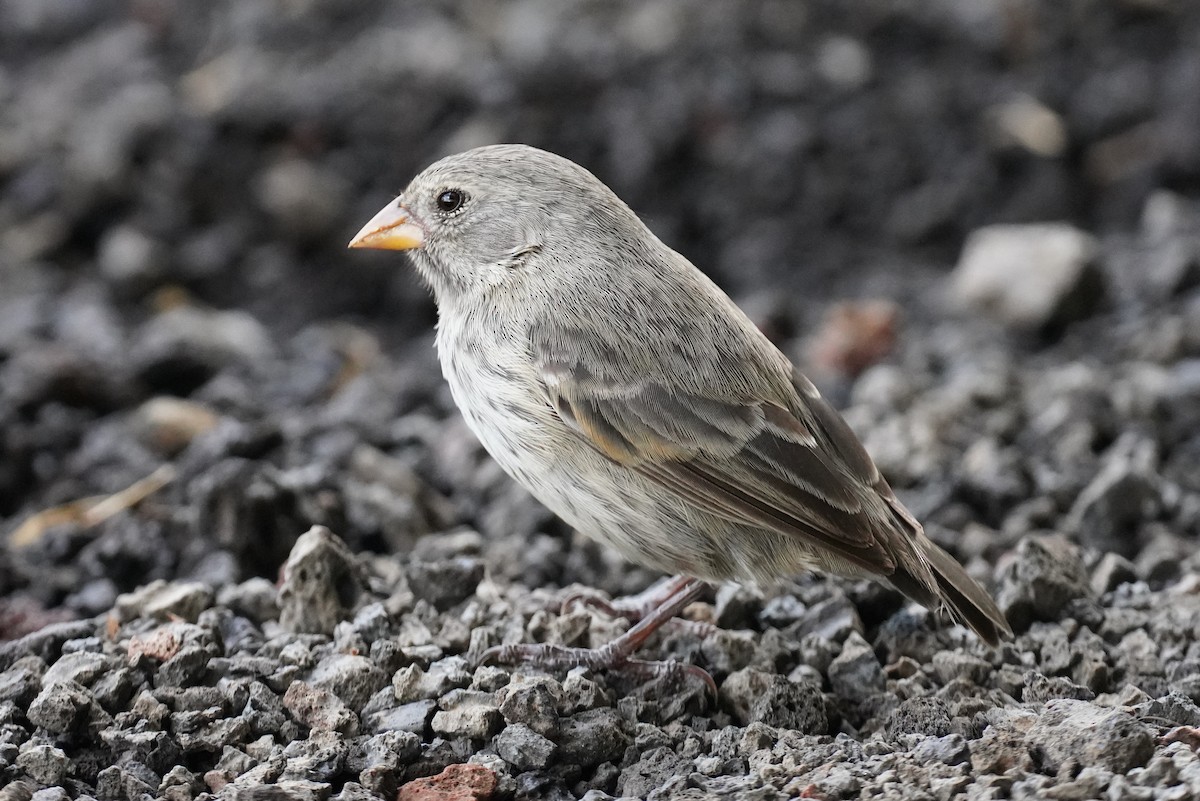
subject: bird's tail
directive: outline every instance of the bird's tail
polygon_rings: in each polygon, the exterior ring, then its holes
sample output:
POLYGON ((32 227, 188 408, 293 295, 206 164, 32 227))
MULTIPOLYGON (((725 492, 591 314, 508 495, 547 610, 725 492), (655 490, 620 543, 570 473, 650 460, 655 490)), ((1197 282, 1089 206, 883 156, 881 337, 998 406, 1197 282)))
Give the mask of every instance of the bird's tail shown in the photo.
POLYGON ((964 569, 950 554, 925 537, 921 537, 926 556, 933 571, 941 602, 956 621, 971 629, 982 639, 992 646, 998 645, 1001 640, 1012 638, 1013 633, 1004 615, 991 597, 964 569))
POLYGON ((991 597, 964 569, 951 555, 928 538, 919 522, 899 501, 889 487, 881 479, 880 493, 888 503, 897 524, 924 555, 928 570, 910 571, 899 564, 895 573, 887 578, 899 591, 929 609, 944 607, 957 622, 969 628, 992 647, 997 646, 1001 640, 1013 638, 1013 633, 1003 613, 991 597))

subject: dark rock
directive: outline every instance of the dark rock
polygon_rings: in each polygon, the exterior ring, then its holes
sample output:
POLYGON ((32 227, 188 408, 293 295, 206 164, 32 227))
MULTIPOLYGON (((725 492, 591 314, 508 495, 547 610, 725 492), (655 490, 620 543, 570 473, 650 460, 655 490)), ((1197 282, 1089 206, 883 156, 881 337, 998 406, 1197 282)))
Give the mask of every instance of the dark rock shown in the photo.
POLYGON ((729 673, 746 666, 755 658, 759 637, 756 633, 749 631, 730 631, 723 629, 718 629, 699 638, 699 647, 709 671, 713 673, 729 673))
POLYGON ((476 586, 484 575, 484 563, 476 558, 465 557, 446 562, 425 563, 419 562, 411 563, 408 568, 408 577, 410 586, 417 597, 426 600, 440 610, 446 610, 474 594, 476 586))
POLYGON ((807 734, 821 734, 827 732, 829 725, 823 696, 819 687, 807 682, 790 681, 775 675, 765 689, 752 704, 749 711, 749 722, 759 722, 776 728, 797 730, 807 734))
POLYGON ((569 763, 589 767, 608 761, 619 759, 632 740, 624 721, 612 708, 599 708, 583 711, 562 720, 557 740, 561 757, 569 763))
POLYGON ((1093 570, 1090 583, 1093 594, 1099 596, 1112 591, 1122 584, 1131 582, 1137 579, 1136 569, 1132 562, 1117 553, 1109 552, 1103 555, 1093 570))
POLYGON ((42 677, 47 669, 46 663, 38 656, 26 656, 17 660, 0 675, 0 702, 11 702, 22 708, 27 708, 42 687, 42 677))
POLYGON ((280 777, 280 781, 301 780, 328 783, 344 771, 350 745, 340 733, 329 731, 313 731, 308 738, 293 740, 284 747, 282 755, 286 760, 286 764, 280 777))
POLYGON ((806 606, 793 595, 778 595, 766 601, 759 613, 759 619, 763 624, 779 628, 785 627, 803 618, 807 610, 806 606))
POLYGON ((688 769, 690 760, 682 758, 669 748, 664 746, 650 749, 642 752, 638 761, 622 770, 618 779, 616 789, 622 797, 650 798, 652 793, 662 793, 669 792, 676 780, 688 769))
POLYGON ((949 765, 957 765, 966 762, 970 759, 970 749, 968 743, 964 737, 958 734, 948 734, 941 736, 931 736, 922 740, 913 751, 913 756, 918 762, 926 764, 933 762, 939 762, 949 765))
POLYGON ((387 684, 387 676, 366 657, 348 654, 333 654, 319 661, 310 673, 308 681, 312 686, 328 690, 336 695, 352 710, 357 711, 361 710, 371 696, 387 684))
POLYGON ((88 652, 66 653, 45 671, 42 677, 43 686, 66 681, 75 682, 84 686, 90 686, 101 676, 117 667, 119 661, 103 654, 88 652))
POLYGON ((140 798, 153 795, 161 779, 152 773, 137 770, 134 763, 127 763, 120 766, 113 765, 102 770, 97 777, 96 784, 97 793, 102 798, 140 798))
POLYGON ((1004 567, 996 601, 1016 631, 1021 631, 1035 620, 1058 620, 1064 610, 1071 601, 1090 597, 1090 588, 1087 575, 1077 549, 1062 539, 1026 537, 1019 543, 1014 560, 1004 567))
POLYGON ((421 737, 410 732, 396 731, 388 731, 369 737, 357 750, 348 757, 347 768, 359 771, 380 767, 393 771, 399 770, 418 755, 420 751, 421 737))
POLYGON ((493 746, 501 757, 518 770, 543 770, 551 765, 557 754, 557 746, 552 742, 523 723, 513 723, 506 726, 493 740, 493 746))
POLYGON ((187 395, 222 369, 235 364, 253 365, 269 363, 274 357, 274 348, 269 333, 256 319, 242 312, 230 311, 223 312, 211 311, 185 306, 180 306, 164 312, 148 322, 135 337, 130 356, 136 374, 151 387, 174 394, 187 395))
POLYGON ((283 582, 279 590, 280 624, 285 630, 302 633, 332 633, 337 623, 350 617, 363 591, 363 577, 356 561, 344 542, 325 527, 315 526, 297 539, 283 571, 283 582))
POLYGON ((1095 697, 1095 693, 1086 687, 1075 684, 1065 677, 1047 677, 1041 674, 1031 672, 1026 674, 1024 690, 1021 697, 1024 702, 1045 702, 1055 699, 1063 699, 1090 700, 1095 697))
POLYGON ((800 620, 788 627, 788 633, 799 639, 812 635, 840 644, 853 633, 863 634, 864 628, 854 603, 844 596, 838 595, 833 598, 823 601, 809 608, 800 620))
POLYGON ((950 734, 951 716, 947 704, 939 698, 917 697, 904 700, 888 716, 885 726, 887 736, 894 739, 902 735, 919 734, 940 738, 950 734))
POLYGON ((136 688, 140 678, 134 670, 122 667, 100 677, 91 688, 95 699, 107 712, 114 713, 125 709, 136 688))
POLYGON ((27 714, 31 723, 55 734, 66 734, 84 728, 106 725, 111 721, 85 688, 73 682, 63 682, 44 687, 30 705, 27 714))
POLYGON ((70 801, 70 797, 65 788, 58 786, 52 786, 38 790, 28 797, 29 801, 70 801))
POLYGON ((1148 728, 1123 711, 1100 708, 1081 700, 1059 699, 1049 701, 1028 733, 1030 745, 1048 770, 1054 771, 1066 764, 1097 767, 1121 773, 1146 764, 1154 751, 1154 739, 1148 728))
POLYGON ((1155 519, 1162 504, 1161 490, 1159 486, 1157 449, 1154 443, 1144 439, 1125 437, 1112 447, 1102 468, 1078 497, 1070 512, 1070 524, 1078 534, 1081 543, 1101 551, 1111 551, 1127 557, 1135 555, 1139 551, 1138 522, 1155 519))
POLYGON ((189 646, 181 649, 169 659, 163 663, 155 674, 155 685, 161 687, 181 687, 200 680, 207 673, 210 659, 213 655, 209 649, 196 646, 189 646))
POLYGON ((393 631, 393 620, 383 603, 370 603, 359 609, 351 623, 354 630, 365 640, 371 644, 372 649, 378 647, 385 637, 393 631))
POLYGON ((985 660, 973 655, 956 651, 940 651, 934 655, 932 663, 934 673, 943 684, 947 684, 956 679, 965 679, 979 686, 985 686, 992 672, 992 666, 985 660))
POLYGON ((565 689, 556 681, 548 677, 517 676, 499 692, 501 713, 508 724, 521 723, 543 736, 553 739, 557 737, 560 725, 559 711, 566 703, 565 689))
POLYGON ((418 735, 424 735, 437 709, 437 700, 421 700, 364 713, 363 718, 364 729, 371 732, 382 733, 393 731, 408 732, 418 735))
POLYGON ((166 582, 159 579, 137 590, 117 597, 116 608, 122 619, 133 619, 139 617, 149 617, 163 620, 176 619, 195 621, 203 610, 212 605, 214 598, 211 588, 198 582, 166 582))
POLYGON ((841 652, 831 663, 828 669, 829 682, 834 693, 843 698, 857 704, 865 702, 871 694, 882 691, 886 685, 882 668, 872 648, 861 636, 856 633, 846 639, 841 652))
POLYGON ((1030 751, 1029 734, 1038 717, 1030 711, 998 708, 984 714, 989 725, 981 738, 970 743, 971 765, 974 771, 980 774, 1002 774, 1014 769, 1028 773, 1035 767, 1030 751))
POLYGON ((747 628, 762 607, 762 596, 752 588, 737 584, 726 584, 717 589, 714 610, 714 623, 721 629, 747 628))

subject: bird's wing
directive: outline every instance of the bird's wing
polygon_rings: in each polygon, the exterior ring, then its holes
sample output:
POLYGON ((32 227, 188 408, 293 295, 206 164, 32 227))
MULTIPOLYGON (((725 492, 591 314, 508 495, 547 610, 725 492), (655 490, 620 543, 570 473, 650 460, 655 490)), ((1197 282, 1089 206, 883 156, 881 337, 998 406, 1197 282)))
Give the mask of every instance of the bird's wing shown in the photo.
POLYGON ((637 470, 680 498, 715 515, 800 537, 873 574, 892 575, 910 548, 897 549, 887 535, 915 522, 899 504, 850 428, 802 376, 794 375, 792 399, 722 398, 714 392, 681 389, 660 376, 633 378, 605 370, 605 360, 570 357, 571 348, 539 346, 539 337, 534 337, 533 354, 551 405, 563 421, 607 458, 637 470))

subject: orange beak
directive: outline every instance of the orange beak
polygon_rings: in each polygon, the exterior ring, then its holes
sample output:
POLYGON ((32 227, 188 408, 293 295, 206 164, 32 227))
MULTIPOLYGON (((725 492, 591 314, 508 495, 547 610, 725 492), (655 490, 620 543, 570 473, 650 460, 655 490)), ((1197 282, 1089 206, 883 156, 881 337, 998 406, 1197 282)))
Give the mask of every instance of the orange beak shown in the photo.
POLYGON ((425 241, 423 229, 411 220, 408 211, 398 203, 390 203, 367 222, 348 244, 348 248, 363 248, 393 250, 402 250, 417 249, 424 246, 425 241))

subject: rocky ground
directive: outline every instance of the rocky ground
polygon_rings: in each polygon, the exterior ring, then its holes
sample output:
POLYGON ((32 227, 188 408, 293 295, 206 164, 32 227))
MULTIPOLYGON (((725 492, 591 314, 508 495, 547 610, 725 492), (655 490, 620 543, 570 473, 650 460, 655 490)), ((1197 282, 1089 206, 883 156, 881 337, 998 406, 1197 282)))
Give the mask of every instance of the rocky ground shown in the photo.
POLYGON ((1200 8, 1171 0, 741 3, 444 2, 9 0, 0 9, 0 564, 0 799, 285 798, 600 798, 1185 799, 1200 797, 1200 57, 1200 8), (675 246, 712 274, 835 400, 926 529, 993 590, 1018 636, 995 651, 878 585, 800 576, 772 587, 721 587, 687 615, 717 627, 672 626, 645 653, 704 666, 720 687, 716 700, 686 681, 474 665, 474 656, 497 642, 603 643, 625 623, 560 602, 577 589, 625 595, 656 579, 567 530, 499 472, 464 428, 439 377, 431 346, 432 304, 396 254, 345 253, 344 242, 423 165, 440 154, 491 141, 526 141, 590 166, 675 246))

